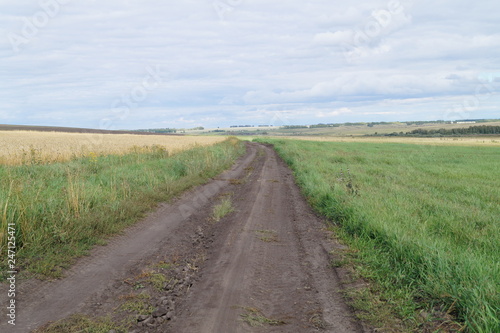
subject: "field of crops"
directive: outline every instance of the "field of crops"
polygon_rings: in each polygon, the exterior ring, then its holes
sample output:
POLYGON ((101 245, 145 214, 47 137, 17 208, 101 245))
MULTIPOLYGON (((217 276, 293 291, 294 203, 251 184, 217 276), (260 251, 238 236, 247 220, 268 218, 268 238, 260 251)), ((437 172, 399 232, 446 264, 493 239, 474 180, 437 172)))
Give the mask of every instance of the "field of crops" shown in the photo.
POLYGON ((379 283, 386 292, 386 302, 393 303, 397 298, 403 306, 399 314, 406 322, 416 321, 416 313, 429 313, 437 303, 444 312, 454 314, 470 332, 500 332, 500 223, 500 151, 499 147, 473 146, 445 146, 389 143, 327 142, 268 139, 264 141, 274 144, 279 153, 294 171, 298 182, 313 206, 335 224, 348 244, 357 251, 356 257, 368 267, 365 276, 379 283))
MULTIPOLYGON (((114 135, 106 136, 101 145, 78 151, 72 156, 70 152, 87 136, 79 134, 49 133, 29 133, 25 138, 19 133, 8 132, 2 139, 3 144, 10 143, 7 147, 10 154, 17 156, 20 147, 12 146, 13 142, 22 142, 40 149, 41 158, 18 165, 0 165, 0 256, 7 258, 7 226, 15 226, 17 264, 22 274, 34 274, 40 277, 59 276, 64 268, 68 266, 73 258, 83 255, 95 244, 136 222, 142 215, 161 201, 166 201, 191 187, 202 183, 229 167, 244 150, 240 142, 234 138, 225 138, 150 136, 146 137, 134 136, 127 141, 128 136, 114 135), (59 155, 50 155, 51 151, 64 151, 65 162, 53 162, 63 158, 59 155), (199 146, 183 151, 179 150, 194 145, 199 146), (106 151, 117 155, 104 155, 106 151)), ((2 260, 0 267, 1 274, 5 274, 7 262, 2 260)), ((7 160, 11 156, 0 150, 7 160)))
POLYGON ((100 156, 112 154, 121 155, 135 151, 149 149, 153 146, 157 149, 164 149, 172 153, 178 152, 199 145, 211 145, 223 141, 225 137, 205 137, 183 136, 112 134, 96 134, 28 131, 0 131, 0 165, 42 164, 68 161, 75 158, 94 156, 100 156))

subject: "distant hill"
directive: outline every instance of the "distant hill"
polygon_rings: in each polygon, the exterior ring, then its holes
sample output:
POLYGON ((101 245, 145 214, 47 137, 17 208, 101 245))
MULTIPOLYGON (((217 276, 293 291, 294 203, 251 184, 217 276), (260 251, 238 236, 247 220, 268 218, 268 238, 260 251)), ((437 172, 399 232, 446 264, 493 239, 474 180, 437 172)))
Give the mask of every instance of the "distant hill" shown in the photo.
POLYGON ((109 134, 123 134, 146 135, 180 135, 178 134, 157 133, 137 131, 113 130, 105 130, 93 129, 79 128, 67 127, 45 126, 37 126, 15 125, 6 125, 0 124, 0 131, 30 131, 53 132, 78 133, 86 133, 109 134))

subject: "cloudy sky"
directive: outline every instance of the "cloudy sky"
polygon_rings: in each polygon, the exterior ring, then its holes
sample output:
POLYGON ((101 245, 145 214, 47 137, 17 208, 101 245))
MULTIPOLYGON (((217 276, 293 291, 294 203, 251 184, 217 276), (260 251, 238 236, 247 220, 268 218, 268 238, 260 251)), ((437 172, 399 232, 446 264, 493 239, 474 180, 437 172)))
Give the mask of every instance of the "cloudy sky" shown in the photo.
POLYGON ((395 0, 372 1, 296 0, 279 1, 249 0, 183 0, 171 1, 149 0, 0 0, 0 123, 122 129, 205 126, 212 127, 245 124, 307 124, 354 121, 449 120, 471 118, 500 118, 500 2, 496 0, 421 0, 417 1, 395 0))

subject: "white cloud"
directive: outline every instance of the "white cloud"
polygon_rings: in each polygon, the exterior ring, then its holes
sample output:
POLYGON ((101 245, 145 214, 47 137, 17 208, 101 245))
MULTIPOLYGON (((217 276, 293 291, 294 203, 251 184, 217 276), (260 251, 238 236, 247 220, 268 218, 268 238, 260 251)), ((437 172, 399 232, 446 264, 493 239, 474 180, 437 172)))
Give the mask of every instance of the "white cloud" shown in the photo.
MULTIPOLYGON (((174 6, 167 2, 110 0, 103 2, 94 1, 68 2, 45 24, 40 24, 15 53, 7 37, 9 32, 22 36, 27 22, 43 9, 36 3, 0 1, 0 70, 3 79, 0 83, 0 123, 29 123, 97 127, 101 119, 113 114, 113 103, 143 81, 147 66, 161 66, 165 79, 125 116, 114 120, 117 128, 147 127, 164 123, 180 124, 179 118, 198 124, 203 120, 209 126, 256 122, 267 123, 279 112, 290 122, 314 123, 332 118, 346 121, 372 117, 403 120, 410 116, 425 119, 437 118, 458 101, 472 96, 484 73, 499 73, 497 57, 500 46, 499 24, 496 17, 500 4, 496 1, 484 0, 471 7, 468 1, 414 2, 381 0, 336 3, 326 0, 310 2, 294 1, 270 3, 262 0, 235 2, 226 2, 233 8, 221 14, 214 9, 211 1, 181 0, 174 6), (405 101, 402 111, 386 101, 405 101), (431 110, 425 111, 423 105, 429 108, 429 99, 434 101, 431 110), (416 111, 411 113, 412 104, 416 111)), ((474 112, 474 116, 490 115, 495 105, 485 101, 474 112)), ((499 88, 496 75, 491 83, 497 92, 499 88)))
POLYGON ((344 114, 348 114, 354 112, 349 108, 344 107, 336 110, 331 111, 327 111, 323 112, 323 111, 317 113, 316 116, 316 117, 320 118, 331 117, 335 117, 344 114))
POLYGON ((343 43, 349 43, 352 41, 354 33, 353 31, 345 30, 341 30, 333 32, 324 32, 316 34, 313 39, 313 42, 321 45, 325 45, 329 46, 334 45, 339 45, 343 43))

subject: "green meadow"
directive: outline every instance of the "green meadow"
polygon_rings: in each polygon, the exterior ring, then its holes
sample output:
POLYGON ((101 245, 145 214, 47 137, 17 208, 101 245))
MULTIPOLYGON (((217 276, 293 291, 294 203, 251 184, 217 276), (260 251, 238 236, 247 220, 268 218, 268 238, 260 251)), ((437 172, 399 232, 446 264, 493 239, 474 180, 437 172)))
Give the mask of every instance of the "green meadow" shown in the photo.
POLYGON ((267 139, 262 141, 272 143, 278 152, 294 171, 297 182, 314 208, 329 219, 342 238, 349 244, 361 266, 362 275, 380 286, 387 304, 393 304, 399 317, 410 327, 417 327, 417 314, 439 307, 452 314, 465 330, 473 332, 500 332, 500 149, 493 147, 438 146, 386 143, 325 142, 267 139))

